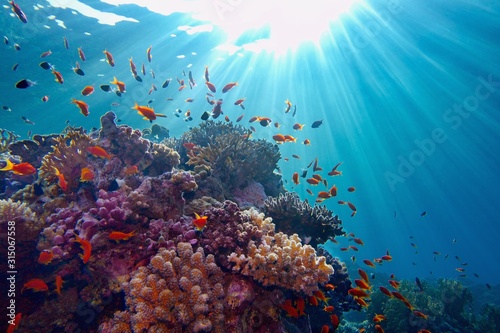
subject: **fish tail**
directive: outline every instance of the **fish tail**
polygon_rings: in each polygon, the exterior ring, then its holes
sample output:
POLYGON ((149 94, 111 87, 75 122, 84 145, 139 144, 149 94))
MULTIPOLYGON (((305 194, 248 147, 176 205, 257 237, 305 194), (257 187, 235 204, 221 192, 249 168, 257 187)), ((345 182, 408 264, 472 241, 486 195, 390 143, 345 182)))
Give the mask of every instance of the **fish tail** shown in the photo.
POLYGON ((0 169, 0 171, 7 171, 12 170, 14 165, 13 164, 9 159, 6 159, 5 162, 6 162, 6 166, 4 168, 0 169))

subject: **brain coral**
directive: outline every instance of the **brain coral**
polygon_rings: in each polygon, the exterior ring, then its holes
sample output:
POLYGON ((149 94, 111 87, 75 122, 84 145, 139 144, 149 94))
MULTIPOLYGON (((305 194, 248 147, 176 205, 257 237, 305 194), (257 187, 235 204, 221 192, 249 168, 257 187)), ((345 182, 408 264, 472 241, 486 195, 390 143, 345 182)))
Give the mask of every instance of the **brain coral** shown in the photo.
POLYGON ((224 332, 224 302, 223 273, 216 265, 212 255, 206 256, 200 247, 195 253, 189 243, 179 243, 176 250, 161 249, 151 260, 147 267, 141 267, 130 276, 130 280, 122 285, 126 295, 127 310, 117 312, 112 320, 102 324, 100 328, 101 332, 191 332, 224 332))

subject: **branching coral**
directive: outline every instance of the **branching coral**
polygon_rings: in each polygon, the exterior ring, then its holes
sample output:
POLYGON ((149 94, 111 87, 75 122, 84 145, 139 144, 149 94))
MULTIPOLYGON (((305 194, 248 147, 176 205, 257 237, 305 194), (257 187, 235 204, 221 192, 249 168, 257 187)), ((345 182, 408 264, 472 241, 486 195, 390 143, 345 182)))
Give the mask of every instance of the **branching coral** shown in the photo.
POLYGON ((3 153, 7 151, 9 147, 9 145, 16 141, 19 136, 18 136, 14 133, 8 130, 4 129, 0 129, 0 153, 3 153))
POLYGON ((112 320, 101 325, 101 332, 190 332, 225 332, 224 325, 224 301, 223 274, 214 262, 214 258, 210 255, 206 256, 200 247, 195 253, 189 243, 179 243, 176 250, 161 249, 157 255, 152 258, 148 267, 142 267, 132 274, 129 281, 123 284, 126 296, 127 311, 117 312, 112 320))
POLYGON ((336 236, 344 234, 342 228, 340 219, 324 206, 317 206, 312 207, 307 201, 301 201, 298 195, 292 192, 288 192, 284 194, 280 194, 277 198, 270 197, 264 202, 266 215, 272 218, 277 230, 288 234, 297 233, 304 238, 311 238, 308 244, 315 247, 319 244, 325 243, 328 239, 334 239, 336 236))
POLYGON ((246 253, 238 256, 235 252, 229 256, 229 261, 235 264, 233 270, 247 276, 251 276, 265 286, 278 286, 311 295, 313 291, 318 290, 318 284, 325 283, 329 280, 329 276, 334 273, 332 266, 328 265, 325 257, 317 257, 314 248, 308 245, 303 245, 299 237, 295 234, 288 236, 280 232, 274 233, 274 226, 269 218, 265 219, 263 215, 252 209, 246 212, 251 215, 253 223, 264 232, 259 242, 250 240, 246 253))

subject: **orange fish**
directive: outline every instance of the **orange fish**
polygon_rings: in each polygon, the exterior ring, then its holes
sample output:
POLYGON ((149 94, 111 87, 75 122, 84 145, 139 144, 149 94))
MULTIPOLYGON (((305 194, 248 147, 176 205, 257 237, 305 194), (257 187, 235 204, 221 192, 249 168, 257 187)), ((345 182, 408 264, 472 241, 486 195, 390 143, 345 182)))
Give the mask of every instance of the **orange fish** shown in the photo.
POLYGON ((83 169, 82 167, 80 181, 83 182, 91 181, 93 180, 95 176, 93 172, 90 168, 86 167, 84 167, 83 169))
POLYGON ((294 318, 298 318, 299 316, 299 314, 297 310, 293 307, 292 302, 290 299, 287 299, 284 304, 283 303, 280 307, 287 312, 287 315, 294 318))
POLYGON ((316 290, 318 291, 313 292, 313 294, 319 301, 323 301, 326 305, 327 303, 329 299, 330 298, 327 298, 321 290, 316 290))
POLYGON ((238 85, 238 82, 231 82, 227 84, 223 87, 222 92, 223 93, 225 93, 234 87, 238 85))
POLYGON ((286 140, 284 135, 282 134, 277 134, 272 136, 273 140, 277 143, 284 143, 285 141, 286 140))
POLYGON ((58 178, 58 184, 61 189, 65 192, 67 191, 68 185, 67 181, 65 179, 64 175, 60 172, 58 168, 54 167, 55 174, 58 178))
POLYGON ((114 59, 111 53, 106 50, 104 50, 103 53, 105 54, 106 58, 106 60, 111 67, 114 67, 115 66, 114 59))
POLYGON ((337 195, 337 193, 338 189, 336 185, 335 184, 330 188, 329 192, 332 197, 338 196, 337 195))
POLYGON ((329 327, 328 325, 323 325, 320 332, 323 333, 329 333, 330 328, 329 327))
POLYGON ((329 306, 325 305, 323 309, 323 311, 328 312, 333 312, 334 310, 334 306, 330 305, 329 306))
POLYGON ((426 329, 422 329, 417 332, 418 333, 430 333, 432 332, 426 329))
POLYGON ((350 187, 346 190, 348 190, 348 192, 354 192, 355 191, 355 187, 350 187))
POLYGON ((19 175, 31 175, 36 173, 36 168, 33 167, 30 163, 26 162, 21 163, 17 164, 13 164, 9 159, 5 160, 6 164, 5 168, 0 169, 0 171, 12 171, 14 174, 19 175))
POLYGON ((333 327, 334 332, 335 331, 339 325, 340 321, 337 315, 336 314, 332 314, 330 317, 331 322, 333 327))
POLYGON ((41 252, 37 260, 39 264, 43 264, 46 265, 50 263, 53 259, 54 257, 53 253, 49 250, 45 250, 41 252))
POLYGON ((333 176, 341 175, 342 173, 341 171, 337 171, 337 168, 343 163, 341 162, 340 162, 336 164, 328 174, 328 175, 333 176))
POLYGON ((296 172, 294 172, 292 176, 293 183, 296 185, 298 185, 300 183, 299 180, 299 174, 296 172))
POLYGON ((358 270, 358 273, 362 279, 366 282, 369 282, 368 274, 363 270, 360 267, 358 270))
POLYGON ((154 109, 147 106, 140 106, 136 103, 135 102, 135 106, 131 108, 134 109, 138 111, 138 114, 142 115, 144 118, 142 119, 148 120, 151 122, 157 118, 158 117, 166 117, 166 115, 162 114, 158 114, 154 112, 154 109))
POLYGON ((148 62, 150 62, 150 64, 152 60, 151 49, 152 51, 152 46, 151 46, 149 47, 148 47, 146 51, 147 55, 148 62))
POLYGON ((61 276, 60 275, 56 275, 55 283, 56 289, 56 291, 60 296, 62 287, 63 283, 63 280, 61 276))
POLYGON ((382 286, 379 287, 379 288, 381 292, 388 296, 392 298, 393 296, 390 291, 386 288, 382 286))
POLYGON ((356 247, 351 245, 348 247, 357 252, 358 251, 360 250, 356 247))
POLYGON ((296 130, 302 130, 305 125, 303 124, 302 124, 297 123, 293 125, 293 129, 296 130))
POLYGON ((359 238, 354 238, 353 241, 358 244, 362 246, 364 245, 364 242, 359 238))
POLYGON ((314 178, 310 178, 306 179, 306 180, 309 184, 314 185, 314 186, 319 184, 320 181, 318 179, 314 178))
POLYGON ((360 306, 364 307, 368 307, 368 303, 362 298, 357 297, 356 299, 355 297, 355 300, 360 306))
MULTIPOLYGON (((13 333, 17 328, 19 324, 22 317, 22 313, 17 313, 15 317, 12 324, 9 321, 9 325, 7 329, 6 333, 13 333)), ((12 2, 13 4, 13 1, 12 2)))
POLYGON ((296 308, 299 315, 300 316, 305 315, 305 311, 304 313, 305 307, 305 300, 301 297, 297 299, 296 304, 296 308))
POLYGON ((25 289, 30 289, 36 292, 42 291, 46 291, 48 290, 48 286, 47 285, 43 280, 37 278, 29 280, 27 283, 26 282, 23 286, 21 293, 23 293, 25 289))
POLYGON ((117 231, 113 231, 109 234, 108 239, 117 241, 124 241, 129 239, 134 236, 136 235, 135 231, 133 231, 129 233, 125 233, 117 231))
POLYGON ((396 291, 394 291, 390 293, 394 296, 394 297, 399 299, 400 300, 406 300, 406 298, 400 293, 396 291))
POLYGON ((294 137, 290 135, 285 135, 285 142, 296 142, 297 138, 294 137))
POLYGON ((81 238, 77 235, 75 234, 76 239, 75 241, 80 243, 80 245, 83 250, 83 254, 80 254, 83 260, 84 265, 85 264, 89 261, 91 254, 92 248, 91 243, 87 240, 81 238))
POLYGON ((83 101, 72 98, 72 99, 71 103, 75 104, 79 108, 81 113, 85 116, 88 116, 89 114, 89 109, 88 104, 83 101))
POLYGON ((371 287, 368 282, 363 279, 355 279, 355 284, 360 288, 366 290, 370 290, 371 288, 371 287))
POLYGON ((362 261, 364 262, 364 263, 369 266, 375 268, 375 265, 370 260, 366 259, 362 261))
POLYGON ((44 58, 52 54, 51 50, 47 50, 49 51, 46 51, 42 53, 41 53, 40 57, 43 58, 44 58))
POLYGON ((292 104, 290 100, 289 102, 288 98, 286 101, 285 99, 285 103, 287 106, 285 110, 285 113, 288 113, 290 111, 292 104))
POLYGON ((240 98, 242 99, 238 99, 235 103, 234 101, 234 105, 242 105, 242 104, 245 100, 247 98, 240 98))
POLYGON ((130 166, 126 168, 125 169, 125 176, 128 176, 133 175, 139 172, 138 167, 135 165, 131 166, 130 166))
POLYGON ((393 280, 388 280, 389 283, 393 288, 398 289, 399 289, 400 283, 400 282, 393 280))
POLYGON ((327 199, 331 197, 331 194, 328 192, 324 191, 320 191, 317 196, 319 197, 317 198, 327 199))
POLYGON ((386 261, 390 261, 392 260, 392 256, 390 255, 385 255, 381 257, 381 259, 386 261))
POLYGON ((386 317, 384 315, 380 314, 376 314, 373 319, 374 322, 377 323, 378 323, 386 319, 386 317))
POLYGON ((378 333, 384 333, 384 329, 379 325, 377 325, 379 324, 375 325, 375 331, 378 333))
POLYGON ((309 304, 313 306, 317 306, 319 305, 318 303, 318 299, 314 296, 309 296, 308 299, 309 304))
POLYGON ((216 93, 216 88, 214 84, 208 81, 205 82, 205 83, 207 87, 211 92, 216 93))
POLYGON ((99 146, 91 146, 86 149, 88 153, 92 154, 94 157, 98 157, 107 159, 111 159, 112 156, 103 148, 99 146))
POLYGON ((306 138, 303 142, 304 145, 309 145, 310 144, 310 140, 306 138))
POLYGON ((87 96, 93 93, 94 91, 94 87, 89 85, 90 86, 86 86, 82 89, 81 93, 83 96, 87 96))
POLYGON ((326 290, 330 291, 335 289, 335 286, 332 284, 325 284, 324 287, 326 290))
POLYGON ((116 79, 118 78, 114 77, 113 81, 110 81, 111 84, 115 84, 120 92, 120 93, 124 93, 126 90, 126 86, 124 82, 118 80, 116 79))
POLYGON ((134 77, 138 76, 138 74, 136 66, 133 61, 131 56, 131 58, 129 60, 130 68, 132 73, 134 77))
POLYGON ((86 60, 85 54, 84 53, 81 47, 79 48, 78 49, 78 53, 81 60, 85 62, 86 60))
POLYGON ((427 320, 428 316, 429 315, 426 315, 420 311, 415 310, 414 312, 413 310, 413 314, 417 317, 423 318, 423 319, 427 320))
POLYGON ((197 230, 198 231, 202 231, 206 225, 208 216, 202 216, 200 217, 197 213, 193 213, 195 214, 195 219, 193 220, 193 224, 197 230))
POLYGON ((52 73, 55 77, 55 81, 59 83, 59 84, 63 84, 64 82, 64 80, 62 74, 54 69, 52 69, 52 73))

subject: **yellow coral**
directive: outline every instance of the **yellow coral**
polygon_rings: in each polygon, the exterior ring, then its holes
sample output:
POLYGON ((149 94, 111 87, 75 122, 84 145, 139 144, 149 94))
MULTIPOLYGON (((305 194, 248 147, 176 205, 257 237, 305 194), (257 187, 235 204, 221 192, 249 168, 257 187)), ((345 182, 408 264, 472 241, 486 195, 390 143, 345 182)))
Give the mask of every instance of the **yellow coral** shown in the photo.
POLYGON ((326 283, 333 272, 332 266, 328 265, 325 257, 317 257, 315 251, 311 246, 302 244, 300 238, 296 234, 289 236, 280 232, 274 234, 274 225, 271 220, 253 208, 243 213, 251 218, 252 222, 265 232, 261 239, 261 244, 257 245, 254 241, 249 242, 246 255, 231 254, 228 258, 229 262, 236 263, 232 270, 240 272, 244 275, 251 276, 265 286, 273 285, 282 287, 311 295, 313 291, 318 290, 318 284, 326 283))

